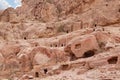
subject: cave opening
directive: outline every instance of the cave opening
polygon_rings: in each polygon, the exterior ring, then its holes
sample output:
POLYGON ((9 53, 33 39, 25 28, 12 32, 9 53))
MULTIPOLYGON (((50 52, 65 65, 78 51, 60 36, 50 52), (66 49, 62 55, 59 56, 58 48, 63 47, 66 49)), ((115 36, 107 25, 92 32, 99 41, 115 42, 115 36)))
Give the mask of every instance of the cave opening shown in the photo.
POLYGON ((63 45, 65 44, 61 44, 61 47, 65 46, 63 45))
POLYGON ((47 74, 48 70, 49 69, 44 69, 44 74, 47 74))
POLYGON ((28 38, 24 37, 24 41, 25 40, 28 38))
POLYGON ((113 57, 109 59, 108 58, 108 63, 111 64, 116 64, 118 60, 118 57, 113 57))
POLYGON ((57 47, 57 44, 54 46, 57 47))
POLYGON ((39 73, 37 72, 35 72, 35 77, 39 77, 39 73))
POLYGON ((86 58, 91 57, 95 55, 95 51, 94 50, 90 50, 88 51, 83 54, 83 58, 86 58))
POLYGON ((68 29, 66 32, 67 33, 69 33, 68 29))
POLYGON ((95 28, 97 25, 98 24, 94 24, 95 28))

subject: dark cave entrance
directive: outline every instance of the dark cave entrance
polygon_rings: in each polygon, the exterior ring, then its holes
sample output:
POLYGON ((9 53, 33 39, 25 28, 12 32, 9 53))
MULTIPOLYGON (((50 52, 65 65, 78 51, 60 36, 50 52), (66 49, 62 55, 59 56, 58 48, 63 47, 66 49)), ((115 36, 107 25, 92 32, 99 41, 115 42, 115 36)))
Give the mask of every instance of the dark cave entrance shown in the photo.
POLYGON ((118 57, 113 57, 109 59, 108 58, 108 63, 111 64, 116 64, 118 60, 118 57))
POLYGON ((83 58, 86 58, 91 57, 95 55, 95 51, 94 50, 90 50, 86 52, 85 52, 83 56, 83 58))
POLYGON ((39 73, 37 72, 35 72, 35 77, 39 77, 39 73))

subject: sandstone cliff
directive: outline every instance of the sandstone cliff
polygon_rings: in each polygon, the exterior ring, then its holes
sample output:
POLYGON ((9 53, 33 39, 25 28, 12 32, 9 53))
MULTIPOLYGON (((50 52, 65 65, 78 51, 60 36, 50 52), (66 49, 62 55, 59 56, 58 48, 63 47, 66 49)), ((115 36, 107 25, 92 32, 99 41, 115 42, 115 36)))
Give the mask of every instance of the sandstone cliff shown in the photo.
POLYGON ((8 8, 4 11, 0 11, 0 80, 4 79, 21 80, 119 80, 120 78, 120 49, 120 0, 22 0, 22 6, 15 9, 13 8, 8 8))

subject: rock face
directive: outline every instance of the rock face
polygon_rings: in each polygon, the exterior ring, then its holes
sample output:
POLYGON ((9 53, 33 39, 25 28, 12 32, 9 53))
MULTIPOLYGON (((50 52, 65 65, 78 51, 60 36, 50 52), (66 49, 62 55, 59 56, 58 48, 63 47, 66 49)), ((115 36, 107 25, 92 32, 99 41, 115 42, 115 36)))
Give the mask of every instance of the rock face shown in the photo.
POLYGON ((0 21, 8 22, 15 23, 20 21, 18 20, 16 11, 12 8, 9 8, 7 9, 3 12, 1 14, 0 21))
POLYGON ((82 36, 76 39, 75 37, 75 40, 71 41, 70 44, 68 42, 68 46, 65 48, 68 48, 68 52, 69 51, 72 51, 75 56, 78 57, 84 57, 85 54, 83 53, 86 53, 88 51, 89 52, 90 51, 91 53, 91 50, 95 51, 93 50, 98 50, 99 48, 97 41, 95 37, 96 36, 90 35, 88 36, 82 37, 82 36), (70 47, 70 50, 69 49, 70 47))
POLYGON ((57 8, 55 7, 56 6, 47 2, 40 2, 33 8, 32 12, 35 17, 35 19, 39 20, 42 19, 40 20, 44 22, 49 21, 56 20, 58 15, 57 12, 57 8), (41 7, 41 8, 40 9, 40 7, 41 7))
POLYGON ((17 9, 9 8, 0 12, 0 79, 23 80, 30 80, 28 79, 35 80, 120 80, 120 71, 119 73, 120 65, 120 8, 120 1, 118 0, 61 0, 22 0, 22 6, 15 8, 17 9))

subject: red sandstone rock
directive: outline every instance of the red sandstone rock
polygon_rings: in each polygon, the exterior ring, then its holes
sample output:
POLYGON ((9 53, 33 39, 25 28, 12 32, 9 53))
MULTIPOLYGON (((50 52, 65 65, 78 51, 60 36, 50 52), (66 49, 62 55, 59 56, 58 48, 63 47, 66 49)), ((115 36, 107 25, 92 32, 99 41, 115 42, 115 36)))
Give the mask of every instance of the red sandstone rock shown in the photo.
POLYGON ((0 16, 0 21, 11 22, 11 23, 15 23, 19 22, 17 15, 17 14, 13 8, 9 8, 5 10, 0 16))
POLYGON ((81 37, 83 36, 73 39, 69 44, 68 42, 68 47, 65 48, 71 48, 69 49, 71 50, 68 49, 68 51, 73 51, 71 52, 77 57, 84 57, 84 54, 85 52, 93 50, 94 52, 94 50, 98 50, 99 48, 97 41, 95 36, 92 35, 88 36, 87 35, 85 36, 81 37))
POLYGON ((16 45, 4 45, 1 49, 1 51, 2 55, 6 58, 11 58, 13 55, 13 57, 17 55, 19 53, 20 49, 20 47, 16 45))
POLYGON ((0 11, 0 79, 8 78, 12 79, 26 80, 30 79, 37 80, 62 80, 60 79, 69 80, 120 80, 120 75, 119 71, 120 65, 119 66, 120 60, 120 8, 119 10, 120 1, 118 0, 73 0, 22 0, 22 6, 15 9, 9 8, 3 11, 0 11))

